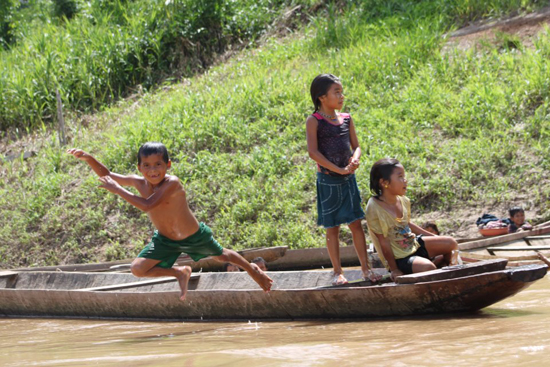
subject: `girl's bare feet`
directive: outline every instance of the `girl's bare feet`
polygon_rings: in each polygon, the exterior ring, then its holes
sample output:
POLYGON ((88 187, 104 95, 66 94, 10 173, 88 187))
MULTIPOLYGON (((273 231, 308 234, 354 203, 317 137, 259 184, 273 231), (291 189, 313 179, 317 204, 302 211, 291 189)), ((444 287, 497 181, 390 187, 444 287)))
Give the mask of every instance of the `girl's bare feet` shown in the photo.
POLYGON ((253 279, 265 292, 269 292, 270 291, 272 286, 273 280, 259 268, 257 264, 253 263, 251 263, 252 270, 249 274, 253 279))
POLYGON ((463 264, 462 260, 459 255, 459 251, 458 250, 454 250, 452 251, 451 260, 449 266, 461 265, 463 264))
POLYGON ((188 288, 188 283, 191 273, 191 267, 187 266, 182 266, 184 267, 177 267, 173 268, 176 272, 176 277, 178 281, 181 291, 180 296, 180 300, 184 302, 188 288))
POLYGON ((376 273, 371 269, 366 270, 368 271, 364 271, 362 272, 363 278, 364 280, 368 280, 372 282, 373 283, 375 283, 381 280, 382 278, 382 276, 376 273))
POLYGON ((342 273, 333 273, 332 284, 333 285, 341 285, 349 283, 342 273))

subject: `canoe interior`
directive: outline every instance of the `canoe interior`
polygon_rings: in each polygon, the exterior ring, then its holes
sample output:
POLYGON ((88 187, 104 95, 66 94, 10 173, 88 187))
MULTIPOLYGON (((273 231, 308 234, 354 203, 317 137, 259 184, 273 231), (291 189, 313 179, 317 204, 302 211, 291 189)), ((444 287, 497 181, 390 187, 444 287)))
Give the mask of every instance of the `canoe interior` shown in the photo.
MULTIPOLYGON (((82 272, 20 272, 10 276, 0 277, 0 288, 10 288, 19 290, 26 289, 59 290, 81 290, 128 283, 145 283, 154 279, 167 280, 166 283, 137 286, 122 290, 126 292, 137 291, 141 292, 160 291, 177 291, 179 288, 174 278, 138 278, 129 273, 101 272, 86 273, 82 272)), ((260 289, 246 272, 233 272, 229 273, 217 272, 196 274, 190 279, 189 290, 247 290, 260 289)), ((332 271, 321 271, 267 272, 274 281, 274 290, 289 289, 301 289, 321 287, 331 285, 332 271)), ((346 270, 345 275, 351 281, 361 279, 361 270, 346 270)), ((379 273, 384 273, 385 269, 380 269, 379 273)))

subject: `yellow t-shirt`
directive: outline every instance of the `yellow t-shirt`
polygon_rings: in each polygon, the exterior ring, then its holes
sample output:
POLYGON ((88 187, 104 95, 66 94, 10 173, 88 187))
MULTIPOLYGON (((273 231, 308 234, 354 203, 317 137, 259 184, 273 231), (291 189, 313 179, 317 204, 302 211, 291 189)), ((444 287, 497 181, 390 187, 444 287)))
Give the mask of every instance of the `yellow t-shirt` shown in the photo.
POLYGON ((416 252, 420 246, 416 240, 416 236, 411 230, 409 226, 410 218, 410 200, 404 196, 397 196, 398 200, 400 200, 403 212, 402 218, 397 218, 381 206, 374 197, 369 198, 366 208, 366 218, 369 234, 379 256, 383 264, 389 269, 387 262, 383 255, 381 246, 375 234, 380 234, 389 239, 395 259, 399 259, 404 258, 416 252))

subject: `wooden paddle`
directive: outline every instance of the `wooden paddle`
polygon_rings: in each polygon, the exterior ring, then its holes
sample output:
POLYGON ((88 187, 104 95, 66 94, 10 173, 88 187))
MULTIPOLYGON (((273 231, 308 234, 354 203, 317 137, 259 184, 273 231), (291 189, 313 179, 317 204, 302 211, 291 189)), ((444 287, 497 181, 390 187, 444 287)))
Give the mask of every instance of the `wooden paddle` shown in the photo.
POLYGON ((527 246, 529 247, 523 246, 496 246, 494 247, 489 247, 486 249, 491 255, 495 255, 495 251, 512 251, 516 252, 521 251, 543 251, 550 250, 550 246, 527 246))

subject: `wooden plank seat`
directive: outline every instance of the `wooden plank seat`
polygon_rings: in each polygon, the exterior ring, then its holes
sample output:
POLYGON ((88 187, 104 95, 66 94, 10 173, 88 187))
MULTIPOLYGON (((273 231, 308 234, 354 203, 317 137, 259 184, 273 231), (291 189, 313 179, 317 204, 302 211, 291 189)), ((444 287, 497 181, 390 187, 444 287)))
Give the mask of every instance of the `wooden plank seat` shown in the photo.
POLYGON ((550 250, 550 246, 496 246, 494 247, 488 247, 487 250, 491 255, 495 255, 495 251, 541 251, 550 250))
POLYGON ((550 239, 550 235, 540 235, 536 236, 528 236, 523 239, 527 240, 531 240, 544 239, 550 239))
POLYGON ((550 239, 550 235, 539 235, 537 236, 528 236, 524 238, 524 242, 529 246, 530 246, 534 245, 530 242, 532 241, 543 240, 543 245, 548 243, 548 241, 544 241, 550 239))
POLYGON ((440 280, 471 276, 477 274, 494 271, 498 271, 504 269, 508 261, 507 259, 495 259, 477 263, 473 263, 462 265, 450 266, 435 270, 418 273, 415 273, 401 276, 396 278, 396 283, 401 284, 410 284, 422 282, 436 281, 440 280))

